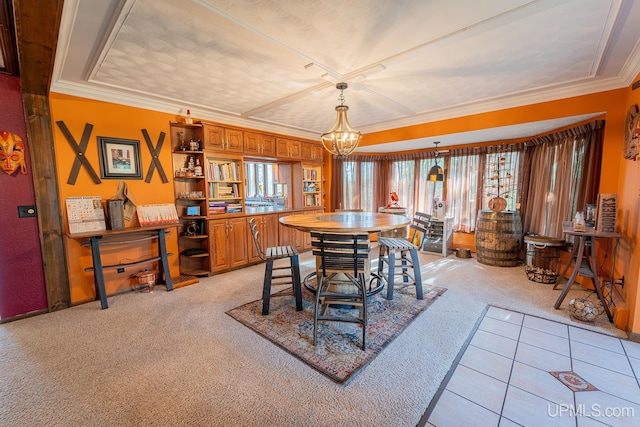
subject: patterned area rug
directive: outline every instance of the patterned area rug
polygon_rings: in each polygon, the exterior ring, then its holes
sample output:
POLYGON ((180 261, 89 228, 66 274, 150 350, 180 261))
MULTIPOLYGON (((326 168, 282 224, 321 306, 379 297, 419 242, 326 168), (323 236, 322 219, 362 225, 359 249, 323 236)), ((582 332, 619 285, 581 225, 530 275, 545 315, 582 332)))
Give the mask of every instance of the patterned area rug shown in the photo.
POLYGON ((359 325, 337 322, 320 322, 318 333, 318 345, 313 347, 313 294, 303 288, 303 310, 296 313, 294 299, 289 290, 280 292, 271 297, 270 314, 266 316, 261 315, 262 299, 248 303, 226 312, 232 317, 338 383, 343 383, 372 360, 420 314, 427 309, 436 298, 447 290, 443 287, 425 287, 423 300, 416 300, 414 286, 404 288, 395 286, 393 300, 389 301, 384 298, 385 291, 370 297, 368 304, 367 351, 361 351, 361 330, 359 325))

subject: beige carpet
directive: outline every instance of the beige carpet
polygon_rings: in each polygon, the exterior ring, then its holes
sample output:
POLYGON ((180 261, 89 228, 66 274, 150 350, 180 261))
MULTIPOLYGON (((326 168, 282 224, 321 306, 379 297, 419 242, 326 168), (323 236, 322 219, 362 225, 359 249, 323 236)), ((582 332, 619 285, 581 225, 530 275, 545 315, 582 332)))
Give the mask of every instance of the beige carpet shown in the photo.
MULTIPOLYGON (((569 321, 565 303, 560 311, 552 308, 559 291, 527 280, 523 267, 504 268, 484 266, 473 259, 421 255, 423 277, 427 284, 449 289, 419 316, 363 370, 344 386, 336 383, 225 314, 229 309, 260 298, 264 264, 205 279, 197 284, 167 292, 159 285, 154 293, 128 293, 109 298, 109 308, 101 311, 98 301, 69 309, 0 325, 0 425, 15 426, 145 426, 413 426, 417 424, 487 303, 623 337, 602 314, 591 327, 569 321)), ((302 255, 303 275, 313 270, 314 261, 309 253, 302 255)), ((577 290, 568 294, 566 301, 588 293, 577 290)))

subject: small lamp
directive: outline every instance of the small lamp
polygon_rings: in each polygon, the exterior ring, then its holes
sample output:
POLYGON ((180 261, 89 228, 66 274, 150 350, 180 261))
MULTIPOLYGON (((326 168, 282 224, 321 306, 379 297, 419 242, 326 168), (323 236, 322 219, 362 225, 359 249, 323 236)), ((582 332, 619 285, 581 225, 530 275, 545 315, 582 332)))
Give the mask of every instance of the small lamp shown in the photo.
POLYGON ((439 166, 438 161, 439 153, 437 147, 440 142, 434 142, 436 149, 434 157, 435 157, 435 164, 431 168, 428 175, 428 180, 434 182, 444 182, 444 176, 443 169, 439 166))

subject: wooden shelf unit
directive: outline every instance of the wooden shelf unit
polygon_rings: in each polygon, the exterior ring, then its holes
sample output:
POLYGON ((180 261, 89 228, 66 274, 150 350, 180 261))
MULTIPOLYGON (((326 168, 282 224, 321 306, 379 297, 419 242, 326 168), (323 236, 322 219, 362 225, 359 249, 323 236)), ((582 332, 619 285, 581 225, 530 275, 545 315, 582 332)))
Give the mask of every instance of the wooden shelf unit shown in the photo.
POLYGON ((207 183, 205 173, 205 155, 202 149, 203 131, 203 125, 199 123, 189 124, 172 122, 170 125, 172 150, 174 183, 174 192, 176 207, 180 220, 179 234, 180 270, 182 275, 201 276, 209 275, 210 270, 209 261, 207 183), (192 150, 188 142, 193 136, 199 143, 199 150, 192 150), (201 170, 198 175, 195 168, 189 168, 190 159, 193 159, 193 164, 199 163, 201 170), (188 149, 184 151, 185 144, 188 149), (182 144, 183 139, 186 143, 182 144))

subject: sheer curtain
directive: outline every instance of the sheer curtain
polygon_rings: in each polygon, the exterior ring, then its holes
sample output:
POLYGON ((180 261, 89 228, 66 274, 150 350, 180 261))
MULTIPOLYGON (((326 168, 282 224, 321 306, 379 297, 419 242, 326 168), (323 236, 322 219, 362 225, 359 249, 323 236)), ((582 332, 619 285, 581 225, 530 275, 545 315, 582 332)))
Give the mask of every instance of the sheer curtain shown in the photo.
POLYGON ((454 219, 453 230, 470 233, 475 230, 476 215, 481 201, 479 193, 480 186, 479 185, 480 157, 473 148, 464 148, 450 151, 449 160, 449 169, 447 183, 447 195, 455 195, 455 197, 447 196, 448 212, 448 216, 453 216, 454 219))
POLYGON ((571 220, 576 211, 583 210, 585 203, 594 203, 597 197, 603 139, 603 122, 599 121, 527 142, 525 152, 525 173, 529 176, 523 199, 523 227, 526 231, 556 238, 562 238, 562 222, 571 220))
POLYGON ((431 159, 420 159, 417 165, 418 172, 416 181, 415 210, 414 212, 420 212, 432 214, 435 199, 442 200, 444 199, 444 183, 431 181, 428 180, 428 172, 435 162, 431 159))
MULTIPOLYGON (((415 160, 401 160, 399 161, 393 161, 391 167, 390 192, 396 192, 399 198, 399 205, 404 208, 407 208, 408 215, 412 215, 414 211, 414 202, 415 167, 415 160)), ((385 205, 390 203, 391 201, 390 197, 385 205)))

